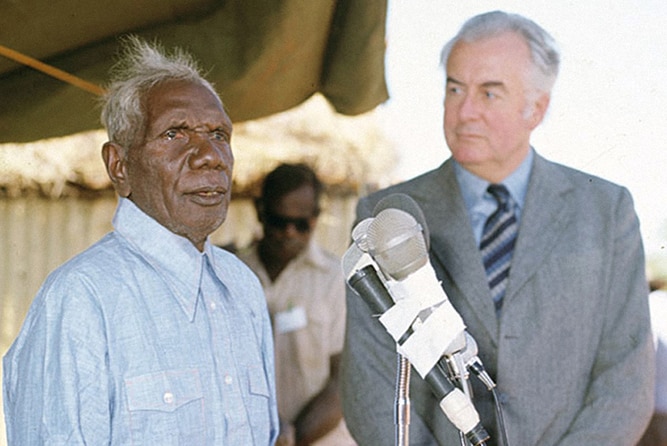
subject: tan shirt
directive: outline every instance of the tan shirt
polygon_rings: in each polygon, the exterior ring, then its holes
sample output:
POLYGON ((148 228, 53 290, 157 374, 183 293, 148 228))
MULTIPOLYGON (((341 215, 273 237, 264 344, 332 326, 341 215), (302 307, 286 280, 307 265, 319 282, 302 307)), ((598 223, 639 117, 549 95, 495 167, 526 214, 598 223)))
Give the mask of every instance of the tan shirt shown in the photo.
MULTIPOLYGON (((323 389, 329 378, 331 356, 342 352, 345 328, 345 286, 340 260, 311 241, 305 251, 287 265, 273 284, 257 254, 257 244, 237 254, 258 276, 264 289, 273 326, 275 349, 276 382, 278 409, 281 419, 293 422, 303 407, 323 389)), ((331 445, 355 445, 342 421, 339 426, 323 439, 317 442, 318 446, 331 445)))

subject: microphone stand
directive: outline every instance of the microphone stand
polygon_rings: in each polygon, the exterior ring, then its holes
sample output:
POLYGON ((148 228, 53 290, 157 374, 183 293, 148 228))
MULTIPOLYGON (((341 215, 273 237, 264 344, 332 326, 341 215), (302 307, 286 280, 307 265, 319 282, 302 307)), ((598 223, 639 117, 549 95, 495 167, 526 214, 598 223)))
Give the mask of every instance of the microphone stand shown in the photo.
MULTIPOLYGON (((448 370, 450 379, 454 382, 458 382, 461 389, 466 396, 472 401, 472 388, 469 379, 469 374, 466 366, 460 353, 456 353, 447 358, 448 370)), ((463 432, 459 431, 460 442, 461 446, 470 446, 470 442, 465 437, 463 432)))
POLYGON ((398 353, 397 356, 397 371, 395 401, 395 423, 396 427, 395 434, 395 446, 409 446, 409 440, 410 403, 409 394, 409 387, 410 381, 411 365, 406 357, 398 353))

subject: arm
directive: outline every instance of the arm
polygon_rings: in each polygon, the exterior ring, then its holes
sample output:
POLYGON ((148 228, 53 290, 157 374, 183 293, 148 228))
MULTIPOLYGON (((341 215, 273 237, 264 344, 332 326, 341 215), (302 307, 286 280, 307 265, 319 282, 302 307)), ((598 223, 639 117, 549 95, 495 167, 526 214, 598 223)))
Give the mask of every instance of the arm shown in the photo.
MULTIPOLYGON (((321 357, 322 365, 328 373, 326 380, 319 386, 320 391, 311 397, 298 413, 293 423, 296 433, 296 445, 307 445, 326 437, 325 442, 334 440, 330 434, 341 424, 343 416, 340 395, 340 367, 345 331, 345 316, 346 312, 345 297, 345 287, 339 260, 331 255, 329 259, 326 270, 321 270, 317 273, 319 278, 315 281, 321 289, 323 299, 319 305, 319 311, 326 311, 326 324, 320 326, 321 332, 317 335, 322 341, 322 351, 317 352, 321 357)), ((340 434, 334 434, 336 441, 342 440, 340 434)))
POLYGON ((270 391, 270 443, 271 445, 275 444, 278 446, 290 446, 293 444, 290 440, 285 444, 286 438, 281 439, 281 422, 278 415, 277 408, 277 400, 275 384, 275 359, 272 328, 268 309, 266 306, 266 300, 259 281, 255 278, 258 295, 261 296, 262 308, 262 325, 261 329, 262 337, 262 353, 270 391))
POLYGON ((616 210, 614 241, 608 287, 603 292, 607 292, 607 307, 599 310, 606 315, 604 330, 594 365, 585 403, 566 435, 558 442, 559 446, 572 446, 584 444, 635 444, 639 439, 651 415, 653 407, 654 355, 650 327, 643 250, 638 223, 629 194, 624 190, 616 210))
POLYGON ((373 319, 367 306, 352 290, 348 289, 347 296, 347 320, 346 337, 341 366, 341 395, 346 424, 351 434, 359 444, 393 444, 394 438, 394 385, 396 353, 391 338, 384 330, 379 322, 373 319))
POLYGON ((342 410, 339 392, 339 381, 340 355, 336 355, 331 357, 330 375, 329 380, 324 388, 302 409, 294 423, 296 434, 296 445, 307 445, 324 436, 338 425, 342 418, 342 410))
POLYGON ((4 406, 7 428, 8 444, 68 444, 73 445, 96 444, 111 444, 111 408, 109 378, 104 325, 100 312, 91 299, 91 292, 83 283, 56 279, 50 281, 38 294, 15 343, 4 359, 4 406))

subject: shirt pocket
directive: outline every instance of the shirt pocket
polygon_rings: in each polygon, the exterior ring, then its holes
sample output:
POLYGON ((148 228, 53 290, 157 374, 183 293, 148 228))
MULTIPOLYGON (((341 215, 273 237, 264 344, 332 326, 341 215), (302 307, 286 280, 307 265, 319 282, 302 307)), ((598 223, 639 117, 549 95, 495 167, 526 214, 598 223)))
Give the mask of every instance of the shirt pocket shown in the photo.
POLYGON ((205 444, 205 409, 201 381, 198 371, 194 369, 162 371, 133 377, 125 379, 129 416, 129 427, 134 445, 152 445, 205 444))
POLYGON ((249 397, 247 401, 247 407, 248 419, 251 425, 254 438, 254 443, 258 445, 263 444, 269 444, 271 428, 271 414, 272 410, 271 401, 271 393, 264 368, 259 366, 251 366, 247 368, 247 381, 249 397))

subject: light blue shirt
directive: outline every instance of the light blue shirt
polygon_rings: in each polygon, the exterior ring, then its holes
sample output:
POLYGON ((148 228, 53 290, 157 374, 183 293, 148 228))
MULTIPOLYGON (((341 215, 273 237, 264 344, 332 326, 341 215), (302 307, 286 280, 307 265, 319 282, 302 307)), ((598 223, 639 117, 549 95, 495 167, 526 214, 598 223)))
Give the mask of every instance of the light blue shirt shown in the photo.
POLYGON ((3 398, 9 445, 244 445, 273 445, 279 431, 275 395, 272 332, 262 288, 253 273, 236 257, 206 242, 203 254, 186 239, 174 234, 138 209, 130 200, 121 199, 113 223, 116 230, 50 274, 34 300, 19 335, 4 359, 3 398))
MULTIPOLYGON (((464 202, 473 230, 478 245, 480 242, 485 222, 492 213, 496 210, 498 205, 496 199, 486 190, 491 183, 465 170, 457 161, 453 160, 455 175, 461 191, 464 202)), ((516 170, 502 182, 507 188, 515 204, 515 214, 519 224, 532 169, 534 154, 532 147, 528 155, 516 170)))

